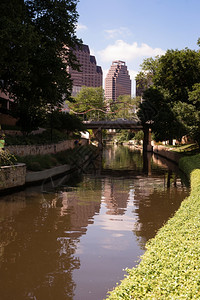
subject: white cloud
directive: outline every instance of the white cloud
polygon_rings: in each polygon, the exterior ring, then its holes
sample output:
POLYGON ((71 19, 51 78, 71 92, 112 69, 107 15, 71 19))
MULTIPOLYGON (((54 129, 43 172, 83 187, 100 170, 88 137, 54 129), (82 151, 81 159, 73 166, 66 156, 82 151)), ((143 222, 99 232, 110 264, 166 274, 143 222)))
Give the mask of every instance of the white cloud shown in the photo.
POLYGON ((128 69, 131 80, 135 80, 135 78, 138 73, 138 71, 133 70, 129 70, 128 69))
POLYGON ((79 31, 87 30, 88 29, 86 25, 81 24, 77 24, 76 30, 79 31))
POLYGON ((132 92, 132 96, 135 96, 136 92, 136 87, 135 78, 138 73, 138 71, 134 70, 128 70, 130 75, 130 78, 132 82, 132 87, 131 88, 132 92))
POLYGON ((125 27, 121 27, 117 29, 111 29, 105 30, 105 32, 107 36, 107 38, 111 39, 113 38, 117 38, 117 37, 122 35, 125 36, 129 36, 131 35, 131 31, 127 28, 125 27))
POLYGON ((132 61, 138 58, 145 57, 150 57, 158 55, 162 55, 166 52, 160 48, 153 48, 148 45, 144 43, 142 43, 140 47, 137 42, 130 44, 127 43, 122 40, 116 40, 114 44, 110 45, 109 45, 104 49, 103 50, 98 52, 99 55, 102 61, 107 62, 112 62, 113 60, 117 60, 132 61))
POLYGON ((102 70, 103 72, 103 86, 104 88, 105 79, 109 70, 110 69, 104 69, 102 70))
MULTIPOLYGON (((95 55, 95 50, 91 48, 90 49, 90 55, 96 56, 95 55)), ((98 63, 97 62, 97 64, 98 64, 98 63)))

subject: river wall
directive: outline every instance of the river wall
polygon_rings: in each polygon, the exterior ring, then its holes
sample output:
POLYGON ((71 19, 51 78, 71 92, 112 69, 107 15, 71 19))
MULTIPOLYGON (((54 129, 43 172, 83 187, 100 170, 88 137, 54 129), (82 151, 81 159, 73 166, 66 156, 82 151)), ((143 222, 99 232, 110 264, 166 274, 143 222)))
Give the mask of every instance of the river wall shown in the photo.
POLYGON ((0 192, 4 191, 5 190, 9 190, 14 188, 21 187, 25 185, 26 171, 26 165, 22 163, 11 166, 4 166, 0 167, 0 192))
MULTIPOLYGON (((21 145, 9 146, 5 146, 5 149, 9 151, 11 153, 18 156, 38 155, 51 154, 52 154, 74 148, 75 144, 74 145, 74 140, 67 140, 61 142, 52 144, 36 145, 21 145)), ((86 139, 80 139, 81 146, 82 145, 86 145, 88 144, 88 140, 86 139)))
POLYGON ((181 154, 177 152, 171 151, 173 149, 163 146, 159 145, 155 145, 154 147, 153 145, 153 153, 156 154, 157 154, 161 156, 178 164, 179 160, 182 156, 181 154))
MULTIPOLYGON (((52 168, 37 172, 27 172, 25 164, 18 164, 11 166, 4 166, 0 167, 0 195, 8 192, 14 189, 22 187, 26 185, 34 184, 50 178, 58 176, 65 173, 74 171, 79 168, 81 170, 86 166, 93 156, 93 151, 84 149, 78 147, 77 150, 81 149, 80 150, 79 156, 76 161, 72 161, 71 164, 58 166, 52 168)), ((66 150, 75 147, 74 140, 70 140, 56 144, 49 145, 23 146, 19 146, 5 147, 8 149, 15 155, 30 155, 54 153, 66 150)), ((89 140, 85 139, 81 139, 80 141, 81 145, 87 145, 89 140)))

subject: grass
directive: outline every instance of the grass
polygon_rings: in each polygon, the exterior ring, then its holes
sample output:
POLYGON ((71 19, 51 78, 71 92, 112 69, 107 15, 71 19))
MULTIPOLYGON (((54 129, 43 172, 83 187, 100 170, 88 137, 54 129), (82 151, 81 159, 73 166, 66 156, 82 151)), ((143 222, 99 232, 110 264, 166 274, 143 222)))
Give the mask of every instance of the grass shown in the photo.
POLYGON ((146 246, 147 250, 143 256, 139 265, 135 268, 127 270, 128 276, 109 294, 108 299, 153 299, 157 300, 166 299, 200 299, 200 216, 200 154, 194 156, 181 158, 180 163, 181 169, 191 178, 191 192, 189 197, 183 201, 179 209, 171 219, 158 232, 155 238, 149 241, 146 246))
POLYGON ((171 151, 180 152, 178 153, 183 153, 185 155, 192 155, 196 153, 197 152, 199 152, 199 146, 195 143, 190 144, 178 145, 174 146, 170 145, 166 145, 164 146, 170 148, 171 151))
POLYGON ((69 149, 65 151, 59 152, 55 154, 38 155, 32 156, 17 157, 17 162, 22 162, 26 164, 27 170, 32 171, 40 171, 42 170, 51 168, 55 166, 66 164, 70 164, 70 165, 84 159, 85 155, 89 155, 92 151, 93 147, 90 145, 86 146, 80 146, 76 147, 73 149, 69 149))

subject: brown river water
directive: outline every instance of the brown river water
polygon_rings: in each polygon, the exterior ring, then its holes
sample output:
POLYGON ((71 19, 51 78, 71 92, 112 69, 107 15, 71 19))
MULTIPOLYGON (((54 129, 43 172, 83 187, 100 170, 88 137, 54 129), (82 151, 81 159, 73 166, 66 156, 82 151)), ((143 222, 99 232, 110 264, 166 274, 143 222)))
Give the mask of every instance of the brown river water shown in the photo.
POLYGON ((0 197, 0 300, 22 300, 26 299, 43 300, 99 300, 105 298, 108 290, 110 290, 123 278, 126 273, 124 269, 133 267, 137 265, 141 256, 145 251, 145 244, 150 238, 154 237, 159 228, 169 219, 179 207, 183 199, 188 195, 189 189, 185 186, 184 179, 178 170, 177 166, 163 159, 150 154, 146 157, 138 150, 131 149, 127 147, 108 147, 103 151, 103 156, 96 161, 91 163, 89 169, 78 175, 68 176, 32 187, 27 187, 25 190, 0 197))

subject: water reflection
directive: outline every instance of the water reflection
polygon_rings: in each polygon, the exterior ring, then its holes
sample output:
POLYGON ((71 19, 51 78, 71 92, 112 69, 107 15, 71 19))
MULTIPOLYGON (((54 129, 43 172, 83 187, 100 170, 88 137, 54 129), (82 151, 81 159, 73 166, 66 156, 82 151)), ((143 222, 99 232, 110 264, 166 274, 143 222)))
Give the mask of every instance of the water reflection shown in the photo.
MULTIPOLYGON (((35 299, 39 300, 50 299, 93 299, 103 299, 108 289, 112 288, 116 282, 123 278, 123 268, 134 266, 139 257, 145 250, 145 244, 178 208, 183 198, 187 195, 187 191, 180 178, 175 172, 177 168, 173 165, 168 169, 166 161, 148 155, 146 164, 140 151, 133 152, 130 148, 120 147, 122 148, 107 148, 103 155, 103 168, 94 174, 89 173, 78 180, 69 182, 67 177, 41 186, 28 188, 24 191, 0 198, 0 277, 0 291, 2 299, 35 299)), ((90 164, 94 170, 95 164, 90 164)))

